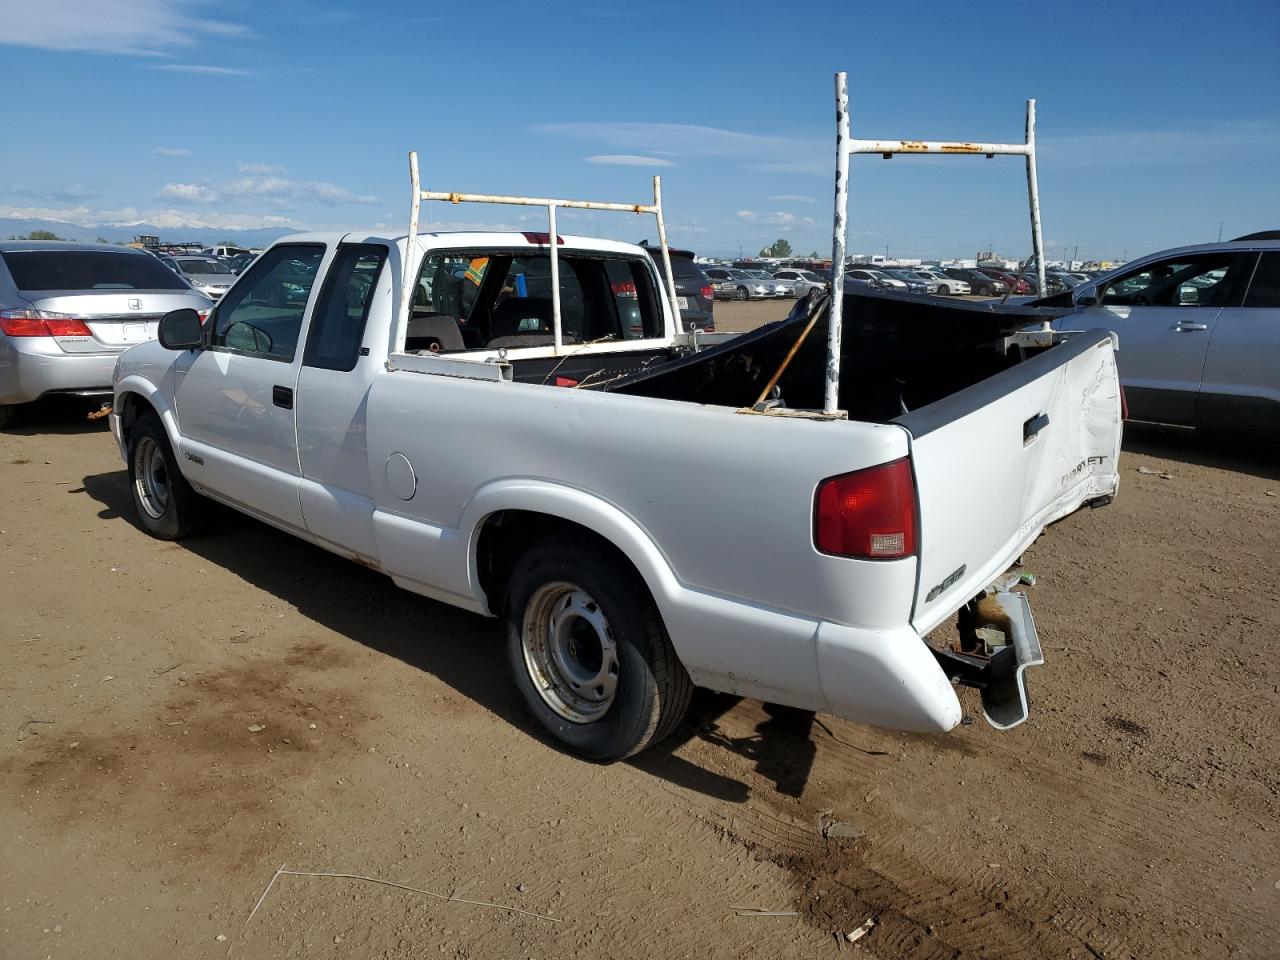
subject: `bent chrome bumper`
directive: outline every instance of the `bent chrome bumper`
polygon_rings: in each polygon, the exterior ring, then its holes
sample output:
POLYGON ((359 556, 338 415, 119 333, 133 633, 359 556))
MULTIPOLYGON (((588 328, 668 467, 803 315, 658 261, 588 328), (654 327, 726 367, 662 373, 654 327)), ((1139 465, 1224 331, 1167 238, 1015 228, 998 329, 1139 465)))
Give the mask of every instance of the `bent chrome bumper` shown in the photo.
POLYGON ((1024 673, 1028 667, 1042 665, 1045 661, 1026 594, 1002 590, 987 595, 979 601, 985 623, 970 624, 968 633, 977 640, 977 631, 989 631, 1003 636, 1005 642, 986 652, 981 652, 989 642, 986 638, 974 643, 975 653, 929 648, 952 682, 980 689, 984 716, 995 729, 1006 730, 1025 722, 1029 712, 1024 673))

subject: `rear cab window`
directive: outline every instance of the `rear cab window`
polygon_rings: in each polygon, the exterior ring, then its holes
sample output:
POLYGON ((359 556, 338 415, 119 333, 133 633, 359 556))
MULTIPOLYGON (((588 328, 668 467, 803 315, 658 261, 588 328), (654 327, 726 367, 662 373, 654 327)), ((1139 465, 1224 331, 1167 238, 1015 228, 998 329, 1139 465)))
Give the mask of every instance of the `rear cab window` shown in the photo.
POLYGON ((27 291, 148 290, 188 290, 188 284, 154 258, 145 254, 87 250, 33 250, 29 251, 8 251, 0 254, 18 290, 27 291))
MULTIPOLYGON (((550 255, 540 250, 475 249, 431 251, 424 259, 413 293, 405 346, 407 352, 449 353, 550 347, 555 345, 550 255)), ((564 250, 558 256, 562 343, 567 346, 656 339, 664 336, 661 301, 651 268, 643 257, 564 250)))

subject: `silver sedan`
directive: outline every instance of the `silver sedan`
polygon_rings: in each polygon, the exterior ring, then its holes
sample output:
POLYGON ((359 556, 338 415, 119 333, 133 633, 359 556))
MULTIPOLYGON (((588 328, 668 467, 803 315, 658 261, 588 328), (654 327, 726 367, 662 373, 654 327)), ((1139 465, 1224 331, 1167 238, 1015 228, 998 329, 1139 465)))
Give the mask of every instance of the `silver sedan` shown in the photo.
POLYGON ((112 392, 112 374, 117 356, 131 345, 155 338, 159 319, 170 310, 189 307, 204 315, 213 307, 211 299, 196 291, 155 258, 139 250, 117 246, 58 242, 0 241, 0 428, 12 423, 20 405, 53 393, 107 398, 112 392))

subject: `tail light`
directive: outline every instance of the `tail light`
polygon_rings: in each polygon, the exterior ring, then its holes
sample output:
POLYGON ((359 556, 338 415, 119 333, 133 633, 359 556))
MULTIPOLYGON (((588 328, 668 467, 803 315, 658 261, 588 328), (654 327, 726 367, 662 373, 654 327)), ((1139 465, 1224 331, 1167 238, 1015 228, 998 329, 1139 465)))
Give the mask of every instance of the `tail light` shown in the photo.
POLYGON ((37 310, 2 310, 0 314, 0 330, 8 337, 60 337, 79 336, 92 337, 92 332, 83 320, 57 313, 37 310))
POLYGON ((904 458, 883 465, 825 479, 818 486, 815 498, 814 539, 817 549, 826 554, 863 559, 898 559, 916 553, 917 537, 916 497, 910 461, 904 458))
POLYGON ((714 291, 711 285, 706 285, 700 289, 699 294, 703 299, 710 300, 714 300, 714 291))
POLYGON ((623 282, 616 282, 611 284, 612 292, 617 296, 634 298, 638 296, 637 289, 635 282, 625 281, 623 282))
POLYGON ((197 313, 201 326, 203 326, 207 320, 209 315, 208 310, 203 312, 199 312, 197 313))

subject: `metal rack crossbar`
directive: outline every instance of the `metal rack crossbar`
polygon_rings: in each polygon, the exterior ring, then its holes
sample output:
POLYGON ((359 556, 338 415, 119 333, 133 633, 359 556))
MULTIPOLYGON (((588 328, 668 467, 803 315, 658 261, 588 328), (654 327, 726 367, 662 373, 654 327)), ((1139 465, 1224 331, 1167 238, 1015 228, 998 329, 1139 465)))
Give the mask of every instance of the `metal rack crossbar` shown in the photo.
POLYGON ((1040 290, 1045 290, 1045 275, 1036 161, 1036 100, 1026 100, 1025 142, 1019 144, 906 140, 872 140, 851 138, 847 74, 839 71, 835 76, 837 132, 836 149, 836 177, 832 274, 833 291, 829 327, 824 412, 834 415, 838 404, 842 328, 843 286, 845 267, 850 154, 879 154, 887 160, 896 154, 985 156, 1012 155, 1025 157, 1033 250, 1040 290))
POLYGON ((677 331, 680 326, 680 314, 662 210, 661 177, 654 175, 653 180, 653 203, 640 204, 478 194, 421 190, 417 152, 410 151, 409 161, 412 189, 410 221, 403 270, 401 307, 395 349, 397 353, 403 353, 412 303, 413 290, 417 282, 416 244, 421 202, 436 200, 454 203, 489 203, 509 205, 546 207, 548 214, 548 243, 550 251, 551 293, 553 317, 554 351, 557 355, 563 352, 559 274, 557 210, 561 208, 620 212, 655 216, 663 268, 667 287, 666 296, 669 301, 677 331))

